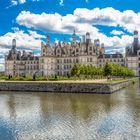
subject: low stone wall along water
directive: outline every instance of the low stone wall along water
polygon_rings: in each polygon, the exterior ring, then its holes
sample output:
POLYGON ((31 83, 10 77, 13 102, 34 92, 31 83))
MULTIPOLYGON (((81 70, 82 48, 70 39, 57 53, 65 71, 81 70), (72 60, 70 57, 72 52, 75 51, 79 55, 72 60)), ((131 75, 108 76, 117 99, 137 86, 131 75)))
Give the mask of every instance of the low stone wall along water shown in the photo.
POLYGON ((40 92, 52 92, 69 93, 98 93, 107 94, 112 93, 130 85, 135 81, 132 80, 128 80, 126 81, 114 83, 104 83, 106 84, 100 83, 70 83, 52 82, 10 82, 0 82, 0 91, 23 91, 40 92))

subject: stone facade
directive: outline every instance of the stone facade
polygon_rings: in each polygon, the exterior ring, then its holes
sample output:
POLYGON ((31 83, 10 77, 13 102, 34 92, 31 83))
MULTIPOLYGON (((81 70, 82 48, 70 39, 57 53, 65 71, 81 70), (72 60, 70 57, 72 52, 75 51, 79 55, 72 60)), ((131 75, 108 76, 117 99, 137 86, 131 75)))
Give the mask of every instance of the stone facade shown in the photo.
POLYGON ((62 76, 66 76, 70 74, 71 69, 75 63, 79 64, 90 65, 96 66, 103 67, 106 62, 118 64, 122 66, 126 66, 131 69, 134 70, 136 76, 140 75, 140 50, 138 38, 138 32, 134 30, 134 41, 131 47, 130 48, 126 48, 126 53, 127 54, 123 55, 119 53, 113 54, 105 54, 105 48, 103 43, 100 43, 100 40, 97 39, 92 42, 92 40, 90 37, 90 33, 86 33, 86 35, 83 35, 79 42, 77 42, 76 37, 75 30, 72 36, 72 40, 69 44, 64 38, 64 41, 62 42, 55 43, 51 44, 50 42, 50 38, 48 35, 47 38, 46 43, 41 42, 41 56, 38 57, 33 55, 32 53, 28 53, 24 51, 22 53, 16 49, 16 41, 14 38, 12 44, 12 48, 9 52, 5 59, 5 71, 6 75, 33 75, 37 73, 43 76, 53 76, 57 75, 62 76))
POLYGON ((134 71, 135 75, 136 76, 140 76, 140 47, 138 35, 138 31, 134 31, 134 40, 132 45, 131 46, 131 47, 126 48, 125 59, 125 66, 134 71))
POLYGON ((92 42, 89 33, 86 33, 86 35, 83 35, 79 43, 76 40, 76 36, 75 31, 72 36, 72 40, 71 43, 67 43, 65 39, 64 40, 63 42, 54 43, 51 47, 50 43, 50 39, 48 35, 47 39, 46 44, 42 43, 41 46, 40 68, 44 76, 50 76, 59 75, 61 76, 70 74, 70 71, 73 66, 75 63, 87 65, 99 66, 103 66, 105 63, 106 62, 115 63, 124 66, 125 64, 125 60, 122 54, 115 54, 109 55, 111 54, 105 54, 105 50, 104 46, 105 45, 100 43, 100 40, 97 39, 92 42))
POLYGON ((33 56, 32 52, 28 53, 24 51, 23 52, 22 54, 20 51, 17 51, 16 46, 16 41, 14 38, 12 44, 12 49, 10 50, 8 55, 6 56, 5 61, 5 74, 8 75, 15 76, 13 75, 18 76, 33 76, 33 74, 37 73, 39 70, 39 57, 33 56))

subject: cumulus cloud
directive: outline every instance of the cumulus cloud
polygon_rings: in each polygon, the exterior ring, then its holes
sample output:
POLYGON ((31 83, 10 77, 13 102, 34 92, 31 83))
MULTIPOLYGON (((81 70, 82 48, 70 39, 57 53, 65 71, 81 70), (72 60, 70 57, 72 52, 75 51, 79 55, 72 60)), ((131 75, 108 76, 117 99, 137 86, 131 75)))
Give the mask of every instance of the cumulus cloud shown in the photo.
POLYGON ((36 39, 46 38, 46 37, 37 33, 36 31, 28 30, 30 36, 36 39))
POLYGON ((112 31, 112 32, 115 36, 111 37, 107 37, 105 34, 100 32, 99 29, 94 26, 95 25, 101 25, 115 27, 119 26, 128 31, 129 32, 133 32, 136 26, 137 26, 139 30, 140 26, 138 26, 140 22, 138 22, 140 19, 139 13, 133 13, 135 12, 129 10, 121 12, 112 8, 105 8, 101 9, 97 8, 91 10, 84 8, 78 8, 74 10, 73 14, 68 14, 64 16, 63 16, 58 13, 50 14, 47 13, 35 14, 28 11, 23 11, 17 16, 16 20, 18 24, 31 28, 37 29, 42 31, 45 32, 57 33, 72 34, 74 27, 76 30, 77 34, 81 36, 82 35, 86 33, 84 32, 90 32, 91 34, 91 38, 94 39, 98 38, 107 46, 120 46, 124 47, 133 42, 131 42, 133 38, 134 37, 126 35, 119 31, 112 31), (121 37, 116 36, 121 34, 121 37))
POLYGON ((14 32, 9 32, 2 36, 0 36, 0 50, 4 52, 5 54, 8 51, 12 44, 12 39, 16 39, 17 43, 18 50, 19 49, 34 50, 40 50, 40 45, 41 41, 40 39, 45 37, 43 36, 38 34, 34 31, 29 31, 29 34, 24 32, 25 31, 19 30, 16 29, 14 32))
POLYGON ((41 26, 41 27, 38 28, 47 28, 45 27, 44 27, 44 23, 47 23, 47 25, 52 26, 57 26, 56 29, 58 26, 62 26, 64 27, 63 30, 66 27, 70 27, 77 24, 89 24, 90 26, 95 25, 100 25, 116 27, 119 26, 123 28, 129 32, 133 32, 135 28, 140 28, 140 13, 136 13, 131 10, 128 10, 121 12, 112 8, 108 7, 109 8, 98 9, 100 8, 95 8, 91 10, 84 8, 78 8, 74 10, 73 14, 68 14, 64 16, 61 16, 61 15, 57 13, 53 14, 49 14, 45 13, 39 14, 30 13, 29 11, 23 11, 19 14, 17 18, 17 22, 22 25, 26 24, 24 25, 28 27, 34 26, 32 27, 36 27, 41 26), (30 17, 36 18, 34 17, 38 17, 39 19, 36 21, 30 21, 33 19, 30 17), (52 21, 47 19, 51 19, 52 17, 52 21), (39 23, 40 18, 41 20, 39 23), (55 22, 51 22, 54 21, 56 21, 55 22), (42 21, 42 25, 41 24, 42 21), (56 24, 54 23, 56 22, 56 24))

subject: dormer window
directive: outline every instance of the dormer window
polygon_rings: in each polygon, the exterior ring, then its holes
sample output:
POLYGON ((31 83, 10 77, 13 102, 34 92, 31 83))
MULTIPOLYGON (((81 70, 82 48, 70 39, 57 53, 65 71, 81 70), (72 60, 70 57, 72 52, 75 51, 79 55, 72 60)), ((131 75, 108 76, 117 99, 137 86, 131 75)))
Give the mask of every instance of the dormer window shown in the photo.
POLYGON ((60 50, 58 50, 57 53, 60 53, 60 50))

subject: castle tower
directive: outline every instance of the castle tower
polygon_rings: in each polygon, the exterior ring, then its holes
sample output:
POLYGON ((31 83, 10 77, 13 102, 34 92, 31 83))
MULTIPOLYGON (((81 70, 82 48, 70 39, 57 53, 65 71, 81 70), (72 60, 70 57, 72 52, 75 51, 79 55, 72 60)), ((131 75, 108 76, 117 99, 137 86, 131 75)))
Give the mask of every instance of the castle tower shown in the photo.
POLYGON ((81 41, 83 43, 85 43, 85 35, 83 35, 81 41))
POLYGON ((47 36, 46 39, 46 45, 50 45, 50 36, 47 36))
POLYGON ((90 33, 88 31, 86 34, 86 52, 88 52, 88 48, 90 41, 90 33))
POLYGON ((86 43, 89 44, 90 40, 90 33, 88 31, 86 34, 86 43))
POLYGON ((100 50, 100 55, 103 55, 105 52, 104 42, 103 44, 102 42, 100 50))
POLYGON ((137 51, 139 50, 139 44, 138 35, 138 31, 136 30, 134 31, 134 35, 133 48, 133 54, 136 55, 137 55, 137 51))
POLYGON ((13 39, 12 42, 12 49, 15 49, 16 47, 16 39, 13 39))

